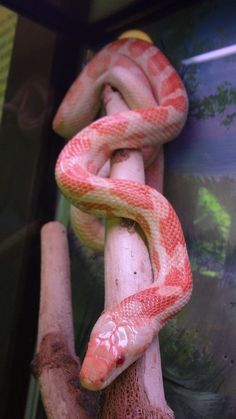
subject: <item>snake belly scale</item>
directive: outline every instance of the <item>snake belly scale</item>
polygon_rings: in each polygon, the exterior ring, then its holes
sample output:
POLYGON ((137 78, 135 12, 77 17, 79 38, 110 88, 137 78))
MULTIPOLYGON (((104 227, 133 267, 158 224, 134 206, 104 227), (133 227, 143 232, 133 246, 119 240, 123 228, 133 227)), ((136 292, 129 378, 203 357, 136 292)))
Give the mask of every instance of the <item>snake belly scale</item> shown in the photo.
POLYGON ((153 285, 123 300, 116 306, 102 313, 92 331, 87 351, 80 373, 81 384, 90 389, 98 390, 107 386, 125 369, 142 355, 160 329, 173 316, 188 302, 192 289, 192 278, 190 265, 182 229, 176 213, 164 196, 149 186, 126 180, 104 178, 96 175, 115 150, 124 148, 141 149, 146 146, 156 147, 173 139, 178 135, 185 123, 188 107, 187 96, 182 82, 175 70, 159 49, 147 42, 133 39, 124 39, 113 42, 105 47, 87 64, 70 89, 62 103, 54 120, 54 128, 59 134, 68 138, 73 137, 66 145, 59 156, 56 166, 56 178, 59 188, 75 208, 100 217, 123 217, 132 219, 140 225, 146 237, 153 274, 153 285), (109 84, 120 92, 130 110, 106 116, 92 122, 100 105, 100 97, 105 84, 109 84))

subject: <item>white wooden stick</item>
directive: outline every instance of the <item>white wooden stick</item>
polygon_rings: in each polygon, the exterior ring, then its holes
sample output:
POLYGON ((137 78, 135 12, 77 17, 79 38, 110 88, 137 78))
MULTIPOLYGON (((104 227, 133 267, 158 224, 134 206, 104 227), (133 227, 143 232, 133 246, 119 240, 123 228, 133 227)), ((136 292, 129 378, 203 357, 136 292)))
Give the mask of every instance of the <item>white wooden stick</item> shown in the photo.
MULTIPOLYGON (((139 228, 130 220, 115 218, 107 221, 105 249, 105 308, 111 307, 126 297, 150 285, 152 281, 152 273, 148 251, 139 228)), ((173 413, 167 404, 164 395, 159 345, 157 337, 142 358, 132 366, 116 380, 114 384, 109 387, 106 393, 106 399, 103 411, 103 418, 127 417, 132 411, 132 417, 169 418, 174 418, 173 413)), ((132 179, 141 183, 145 183, 145 178, 142 154, 137 150, 122 150, 113 155, 110 178, 132 179)), ((106 87, 104 98, 106 109, 108 114, 128 109, 119 94, 106 87)), ((163 152, 161 151, 156 161, 157 165, 156 174, 159 173, 158 186, 162 190, 163 178, 163 152)))

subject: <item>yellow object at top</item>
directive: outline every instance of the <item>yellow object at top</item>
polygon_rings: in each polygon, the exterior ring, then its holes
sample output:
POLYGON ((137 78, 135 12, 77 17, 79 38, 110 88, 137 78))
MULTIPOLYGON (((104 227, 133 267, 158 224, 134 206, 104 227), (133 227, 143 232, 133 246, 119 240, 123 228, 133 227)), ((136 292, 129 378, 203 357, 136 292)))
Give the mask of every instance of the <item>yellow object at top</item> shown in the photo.
POLYGON ((152 39, 150 38, 148 34, 140 30, 138 30, 132 29, 134 30, 129 30, 122 33, 119 37, 119 39, 134 38, 143 40, 148 42, 153 43, 152 39))

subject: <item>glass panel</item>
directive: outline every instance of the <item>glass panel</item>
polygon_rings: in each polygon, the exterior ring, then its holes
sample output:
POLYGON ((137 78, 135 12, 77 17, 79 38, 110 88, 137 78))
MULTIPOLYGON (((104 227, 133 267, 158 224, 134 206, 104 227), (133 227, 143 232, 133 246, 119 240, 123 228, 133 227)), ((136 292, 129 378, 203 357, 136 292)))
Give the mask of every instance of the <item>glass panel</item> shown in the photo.
POLYGON ((1 6, 0 7, 0 122, 1 124, 3 104, 5 93, 9 68, 11 57, 17 20, 17 16, 16 14, 1 6))
POLYGON ((161 332, 161 344, 167 396, 170 404, 176 414, 176 418, 234 418, 236 414, 236 402, 235 398, 236 376, 235 372, 236 352, 236 226, 235 210, 236 206, 236 41, 235 19, 236 3, 231 1, 223 3, 217 0, 201 2, 162 20, 149 25, 146 28, 160 47, 169 57, 181 74, 188 92, 190 103, 189 117, 185 128, 180 137, 166 146, 166 178, 165 193, 180 217, 186 235, 194 276, 194 289, 192 299, 187 308, 161 332))
POLYGON ((39 291, 39 236, 40 226, 43 220, 53 216, 55 204, 55 185, 53 175, 53 167, 58 149, 58 141, 53 142, 48 120, 51 109, 52 90, 49 86, 51 81, 51 70, 55 46, 55 34, 37 24, 0 7, 0 93, 1 109, 0 140, 0 258, 0 316, 1 320, 0 351, 0 416, 5 418, 22 417, 25 403, 27 387, 30 374, 30 363, 33 353, 37 328, 37 315, 39 291))

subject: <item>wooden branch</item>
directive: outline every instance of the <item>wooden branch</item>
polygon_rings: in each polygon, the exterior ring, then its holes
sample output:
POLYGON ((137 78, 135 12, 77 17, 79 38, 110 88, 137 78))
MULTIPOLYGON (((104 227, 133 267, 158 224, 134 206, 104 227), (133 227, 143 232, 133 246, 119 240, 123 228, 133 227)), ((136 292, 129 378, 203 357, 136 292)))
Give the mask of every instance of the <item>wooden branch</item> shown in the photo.
POLYGON ((89 391, 81 388, 79 380, 79 375, 80 363, 79 358, 75 356, 71 300, 70 277, 70 263, 66 231, 63 225, 57 222, 51 222, 42 227, 41 238, 41 288, 39 322, 38 332, 37 353, 32 363, 33 371, 39 381, 42 398, 48 419, 82 419, 95 418, 97 414, 97 396, 89 391))
MULTIPOLYGON (((158 339, 155 339, 142 358, 125 371, 105 392, 105 402, 102 415, 102 419, 123 418, 131 417, 136 418, 147 418, 169 419, 174 418, 173 413, 166 403, 164 394, 159 346, 158 339)), ((148 251, 141 230, 130 220, 114 218, 107 221, 106 228, 105 259, 105 308, 111 307, 129 295, 150 285, 152 281, 152 273, 148 251)), ((120 150, 114 154, 111 164, 111 178, 131 179, 141 183, 145 183, 145 178, 142 154, 137 150, 120 150)), ((104 102, 108 114, 128 109, 117 92, 112 92, 111 88, 105 87, 104 102)), ((158 186, 162 190, 163 178, 163 154, 162 150, 156 160, 155 175, 159 175, 158 186)))

